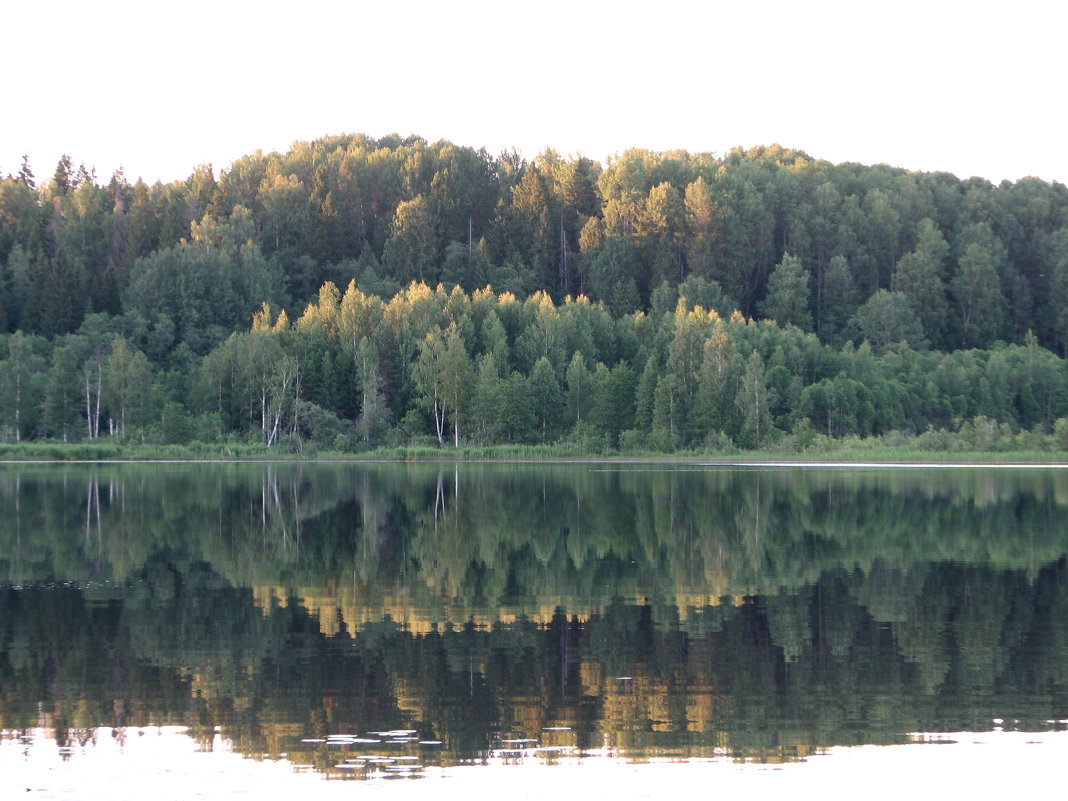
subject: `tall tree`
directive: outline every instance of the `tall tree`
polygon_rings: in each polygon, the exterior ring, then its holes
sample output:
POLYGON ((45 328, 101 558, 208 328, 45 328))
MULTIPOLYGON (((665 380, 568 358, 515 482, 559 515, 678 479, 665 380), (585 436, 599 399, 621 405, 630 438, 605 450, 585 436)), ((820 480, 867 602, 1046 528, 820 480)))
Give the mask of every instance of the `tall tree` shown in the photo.
POLYGON ((810 288, 810 276, 796 256, 785 254, 769 278, 767 295, 761 307, 761 311, 764 316, 774 320, 782 325, 793 325, 805 331, 812 330, 812 316, 809 308, 810 288))
POLYGON ((742 416, 741 436, 745 445, 754 448, 758 448, 766 444, 770 439, 772 426, 769 395, 765 380, 765 371, 763 359, 755 349, 748 358, 735 399, 735 404, 742 416))
POLYGON ((434 431, 440 446, 444 448, 444 436, 446 407, 443 363, 445 350, 445 341, 441 328, 435 328, 428 332, 419 343, 418 357, 414 367, 415 386, 420 395, 422 404, 431 412, 434 426, 434 431))
POLYGON ((823 301, 821 307, 819 334, 824 342, 836 342, 839 334, 856 311, 860 303, 860 295, 846 259, 843 255, 836 255, 830 259, 824 278, 823 301))
POLYGON ((384 382, 380 372, 377 348, 369 337, 364 336, 359 341, 355 356, 356 372, 360 396, 360 415, 358 421, 358 429, 364 442, 368 444, 380 442, 389 425, 388 407, 384 393, 384 382))
POLYGON ((910 302, 928 339, 938 348, 945 342, 948 305, 943 277, 943 263, 948 251, 948 245, 931 220, 926 219, 920 223, 917 248, 901 257, 896 264, 891 281, 891 290, 905 294, 910 302))
POLYGON ((988 345, 1001 330, 1003 310, 1005 302, 1002 294, 993 256, 990 250, 978 244, 969 244, 961 256, 951 286, 961 328, 961 344, 964 348, 988 345))
POLYGON ((1056 231, 1050 238, 1048 249, 1052 276, 1050 280, 1051 291, 1050 302, 1053 329, 1062 357, 1068 356, 1068 226, 1056 231))
POLYGON ((25 187, 31 189, 36 189, 35 177, 29 164, 28 155, 24 154, 21 161, 21 165, 19 170, 15 177, 15 181, 25 187))
POLYGON ((737 434, 739 410, 733 399, 737 396, 741 373, 740 360, 728 337, 725 324, 717 324, 704 343, 698 385, 694 418, 696 432, 702 439, 712 432, 719 432, 732 436, 737 434))
POLYGON ((33 429, 40 401, 38 377, 46 370, 46 361, 38 352, 37 346, 45 341, 38 337, 29 337, 19 331, 8 337, 6 358, 0 361, 0 420, 6 440, 20 441, 33 429))
POLYGON ((464 342, 454 321, 446 331, 444 337, 444 346, 440 363, 443 407, 453 423, 454 447, 458 448, 460 444, 461 423, 466 424, 470 406, 470 390, 474 377, 474 369, 464 342))
POLYGON ((704 342, 712 319, 701 309, 689 310, 684 300, 680 299, 676 307, 673 322, 673 337, 669 343, 664 379, 669 382, 664 391, 670 391, 671 399, 668 426, 677 444, 687 443, 690 437, 691 415, 696 397, 704 342))
POLYGON ((131 347, 123 337, 115 336, 104 367, 103 384, 103 397, 119 436, 126 437, 128 424, 143 436, 147 415, 147 408, 152 385, 151 370, 147 359, 141 351, 131 347))
POLYGON ((566 399, 566 408, 568 417, 571 424, 576 425, 580 424, 589 402, 590 385, 589 387, 590 376, 581 352, 575 351, 566 369, 565 377, 567 386, 566 399))
POLYGON ((472 400, 471 417, 472 434, 479 443, 484 445, 493 442, 501 431, 501 412, 503 384, 493 351, 484 352, 479 359, 472 400))
POLYGON ((553 223, 558 214, 549 183, 538 167, 532 164, 525 169, 519 182, 512 191, 511 209, 505 222, 508 228, 507 243, 501 257, 512 251, 526 264, 532 267, 537 287, 551 287, 557 282, 559 274, 554 256, 559 250, 559 227, 553 223))
POLYGON ((893 343, 904 342, 915 348, 923 347, 926 343, 923 326, 912 304, 904 293, 880 289, 859 308, 852 321, 860 336, 877 349, 881 349, 893 343))
POLYGON ((81 399, 78 356, 74 349, 68 345, 61 345, 53 351, 51 363, 47 376, 42 404, 42 425, 48 435, 66 442, 79 437, 78 433, 80 428, 79 411, 81 399))
POLYGON ((684 202, 689 232, 686 242, 686 263, 690 274, 702 278, 717 278, 716 243, 716 208, 710 185, 700 176, 685 188, 684 202))
POLYGON ((439 263, 433 217, 422 195, 418 195, 412 199, 399 204, 394 215, 390 237, 386 243, 382 258, 383 266, 391 276, 403 284, 413 281, 436 281, 439 263))
POLYGON ((643 250, 649 269, 646 290, 664 280, 681 283, 685 276, 685 255, 684 251, 686 214, 684 201, 678 190, 668 182, 663 182, 651 188, 647 197, 639 220, 638 235, 639 246, 643 250))
POLYGON ((560 416, 562 393, 554 370, 548 359, 542 355, 535 363, 529 377, 531 400, 539 432, 538 440, 544 443, 551 441, 555 436, 560 416))

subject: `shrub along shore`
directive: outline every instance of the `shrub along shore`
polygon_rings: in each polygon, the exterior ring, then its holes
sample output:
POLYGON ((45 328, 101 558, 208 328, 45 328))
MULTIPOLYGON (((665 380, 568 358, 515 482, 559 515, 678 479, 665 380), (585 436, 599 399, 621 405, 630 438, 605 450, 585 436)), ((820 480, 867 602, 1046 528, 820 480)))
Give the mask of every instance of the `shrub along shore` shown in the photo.
POLYGON ((606 462, 758 464, 764 462, 830 463, 837 462, 873 463, 1004 464, 1049 464, 1068 463, 1068 446, 1063 437, 1023 432, 1005 440, 978 441, 971 430, 960 432, 930 431, 917 436, 891 435, 877 437, 833 439, 819 434, 804 443, 795 436, 784 437, 776 447, 757 450, 725 449, 691 449, 669 453, 638 449, 630 451, 582 448, 580 444, 437 447, 437 443, 375 448, 356 452, 321 449, 309 444, 301 450, 285 451, 255 443, 191 443, 179 445, 149 445, 114 443, 88 443, 32 442, 0 444, 0 462, 67 462, 240 461, 465 462, 606 462))

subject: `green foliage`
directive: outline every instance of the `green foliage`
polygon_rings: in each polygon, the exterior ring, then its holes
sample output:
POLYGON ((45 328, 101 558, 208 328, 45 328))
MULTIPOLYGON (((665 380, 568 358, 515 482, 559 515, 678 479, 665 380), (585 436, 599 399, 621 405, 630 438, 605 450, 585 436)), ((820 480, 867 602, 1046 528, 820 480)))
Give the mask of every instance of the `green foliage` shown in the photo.
POLYGON ((892 344, 902 342, 914 348, 923 348, 926 343, 922 324, 909 298, 905 293, 879 290, 859 308, 851 321, 861 339, 869 341, 875 348, 882 349, 892 344))
POLYGON ((542 355, 534 365, 529 378, 529 391, 538 433, 538 441, 545 443, 555 440, 560 420, 562 393, 552 366, 547 358, 542 355))
POLYGON ((626 431, 633 446, 685 449, 726 441, 751 447, 771 430, 749 401, 738 404, 754 352, 762 359, 770 425, 790 432, 810 408, 813 429, 841 437, 960 428, 962 421, 983 416, 1012 430, 1047 433, 1067 411, 1063 364, 1045 348, 1068 354, 1067 196, 1058 188, 1033 179, 1000 186, 890 168, 832 165, 774 146, 723 155, 628 151, 604 165, 547 150, 532 161, 417 138, 351 136, 296 144, 289 152, 244 156, 217 176, 203 165, 173 185, 128 184, 120 174, 104 185, 68 159, 39 190, 28 165, 0 183, 0 329, 36 344, 0 359, 0 437, 7 440, 56 436, 174 441, 190 436, 300 442, 300 404, 309 403, 356 429, 316 438, 316 447, 370 447, 408 436, 484 444, 594 439, 614 447, 626 431), (869 351, 840 346, 849 339, 871 343, 869 351), (756 312, 775 323, 746 324, 756 312))
POLYGON ((825 273, 819 306, 819 331, 823 340, 837 344, 841 333, 855 313, 860 303, 860 295, 846 259, 843 255, 835 255, 830 261, 825 273))
POLYGON ((203 230, 202 236, 194 242, 184 242, 171 249, 158 251, 136 263, 133 278, 124 297, 125 307, 153 322, 165 316, 174 322, 176 339, 187 343, 195 352, 203 353, 221 341, 230 332, 247 326, 253 313, 264 302, 277 304, 281 293, 281 277, 264 258, 255 243, 237 243, 237 233, 215 227, 203 230))
POLYGON ((1062 355, 1068 354, 1068 227, 1056 230, 1049 239, 1047 261, 1051 268, 1049 304, 1052 312, 1052 325, 1062 355))
POLYGON ((734 403, 742 416, 740 438, 743 444, 751 448, 759 448, 765 445, 773 435, 770 411, 770 401, 765 379, 765 365, 758 351, 753 351, 746 362, 745 368, 734 403))
POLYGON ((959 259, 957 271, 950 284, 957 304, 962 335, 962 343, 965 347, 974 346, 982 347, 987 345, 1000 333, 1005 303, 995 265, 994 257, 989 248, 974 243, 968 245, 959 259))
POLYGON ((784 325, 793 325, 805 331, 812 331, 812 316, 809 309, 810 277, 798 257, 787 254, 775 268, 769 279, 767 295, 761 307, 761 314, 784 325))
POLYGON ((47 436, 67 442, 73 440, 81 439, 83 428, 78 414, 82 401, 81 386, 78 355, 70 345, 59 346, 53 356, 51 367, 47 375, 42 403, 42 426, 47 436))
MULTIPOLYGON (((971 344, 974 300, 956 297, 943 317, 938 288, 951 253, 958 262, 973 243, 991 255, 1006 308, 998 334, 1020 341, 1029 327, 1048 345, 1056 334, 1056 305, 1048 300, 1058 252, 1049 237, 1064 225, 1066 197, 1054 187, 1032 179, 1001 186, 881 167, 834 166, 775 146, 724 155, 630 151, 603 166, 586 158, 564 159, 549 149, 529 163, 511 153, 495 159, 483 151, 412 137, 371 138, 355 135, 295 144, 289 152, 247 155, 216 176, 204 165, 172 185, 128 184, 119 173, 104 187, 89 171, 61 165, 39 193, 28 164, 0 184, 0 262, 8 268, 8 290, 32 260, 40 284, 71 287, 70 303, 49 305, 45 298, 12 290, 6 324, 36 333, 74 330, 83 312, 151 311, 146 283, 174 296, 177 289, 160 275, 198 273, 192 264, 163 266, 150 257, 200 241, 226 252, 251 244, 264 260, 249 268, 270 291, 253 299, 251 308, 286 287, 299 303, 327 279, 342 286, 355 277, 363 290, 388 297, 412 280, 445 280, 471 291, 488 282, 510 291, 589 292, 620 315, 650 301, 660 285, 681 286, 692 280, 718 282, 748 316, 765 297, 761 312, 798 325, 791 311, 774 307, 783 291, 769 277, 788 255, 798 258, 815 279, 808 305, 820 336, 829 342, 855 309, 840 289, 843 263, 861 303, 881 288, 907 292, 933 345, 948 348, 971 344)), ((183 297, 179 340, 195 340, 201 322, 223 328, 207 338, 207 346, 246 323, 249 307, 216 321, 220 304, 243 303, 247 279, 225 280, 208 291, 198 287, 211 273, 194 278, 183 297)), ((690 302, 730 312, 685 286, 690 302)))
POLYGON ((367 446, 383 444, 389 425, 389 413, 384 392, 384 381, 381 375, 377 349, 372 340, 365 336, 360 339, 355 356, 357 378, 360 396, 360 411, 356 426, 360 437, 367 446))
POLYGON ((639 268, 639 264, 632 248, 622 236, 609 236, 601 246, 584 260, 585 272, 589 289, 592 297, 603 301, 616 316, 634 309, 639 305, 639 299, 636 279, 639 268))

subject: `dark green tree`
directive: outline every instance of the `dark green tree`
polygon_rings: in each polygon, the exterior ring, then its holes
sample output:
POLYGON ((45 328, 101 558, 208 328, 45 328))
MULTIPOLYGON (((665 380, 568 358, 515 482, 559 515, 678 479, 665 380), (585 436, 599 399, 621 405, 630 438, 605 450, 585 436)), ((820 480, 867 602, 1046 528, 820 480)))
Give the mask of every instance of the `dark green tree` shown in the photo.
POLYGON ((562 393, 553 368, 548 359, 542 356, 535 363, 529 377, 531 403, 535 416, 538 432, 538 441, 549 442, 554 439, 559 425, 561 407, 562 393))
POLYGON ((978 244, 969 244, 961 255, 956 272, 950 284, 958 316, 961 333, 961 344, 964 348, 988 345, 1000 333, 1005 305, 1005 300, 1002 294, 993 256, 990 250, 978 244))
POLYGON ((860 307, 852 319, 852 323, 861 338, 868 341, 877 349, 883 349, 893 343, 904 342, 915 348, 925 347, 926 341, 922 325, 919 318, 907 296, 903 293, 880 289, 860 307))
POLYGON ((604 302, 615 317, 634 310, 638 307, 639 301, 637 280, 640 270, 640 265, 631 245, 622 236, 610 236, 605 240, 603 245, 584 258, 583 267, 591 297, 604 302))
POLYGON ((42 427, 48 436, 67 442, 81 439, 83 431, 79 413, 83 399, 78 356, 73 347, 63 344, 53 351, 51 363, 47 376, 42 404, 42 427))
POLYGON ((824 287, 819 328, 820 338, 827 342, 836 343, 839 336, 860 305, 860 295, 845 256, 835 255, 828 264, 824 278, 824 287))
POLYGON ((812 331, 812 315, 809 307, 810 291, 810 276, 796 256, 786 254, 780 263, 776 266, 769 279, 767 296, 761 306, 762 315, 783 325, 793 325, 805 331, 812 331))
POLYGON ((384 382, 381 376, 377 349, 373 341, 366 336, 361 338, 355 356, 356 373, 360 396, 360 410, 357 427, 361 437, 367 445, 381 444, 389 428, 389 414, 384 391, 384 382))

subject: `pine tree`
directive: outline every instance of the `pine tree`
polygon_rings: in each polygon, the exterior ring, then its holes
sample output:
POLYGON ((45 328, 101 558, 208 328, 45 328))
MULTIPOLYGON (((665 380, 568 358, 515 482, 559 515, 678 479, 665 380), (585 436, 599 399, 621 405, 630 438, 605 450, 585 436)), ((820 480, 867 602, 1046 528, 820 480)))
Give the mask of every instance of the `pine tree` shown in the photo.
POLYGON ((481 445, 489 444, 497 440, 502 427, 501 417, 502 411, 502 382, 493 351, 483 354, 479 360, 471 408, 471 426, 473 435, 481 445))
POLYGON ((810 276, 796 256, 785 254, 769 278, 767 295, 761 307, 762 315, 777 322, 781 325, 793 325, 805 331, 812 330, 812 316, 809 309, 810 283, 810 276))
POLYGON ((961 343, 963 347, 983 347, 989 344, 1001 329, 1005 300, 1002 294, 993 256, 988 248, 974 243, 967 246, 959 261, 957 272, 950 283, 956 304, 961 328, 961 343))
POLYGON ((561 408, 561 391, 552 366, 548 359, 543 356, 536 361, 529 377, 531 400, 539 432, 539 440, 544 443, 550 442, 555 435, 561 408))

